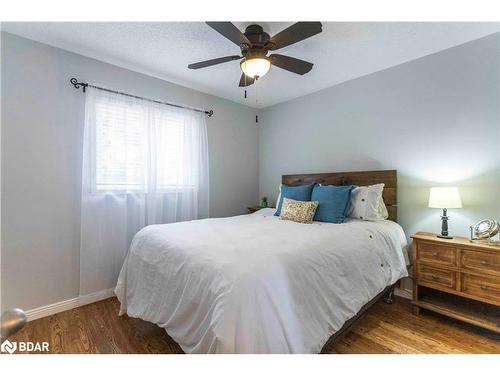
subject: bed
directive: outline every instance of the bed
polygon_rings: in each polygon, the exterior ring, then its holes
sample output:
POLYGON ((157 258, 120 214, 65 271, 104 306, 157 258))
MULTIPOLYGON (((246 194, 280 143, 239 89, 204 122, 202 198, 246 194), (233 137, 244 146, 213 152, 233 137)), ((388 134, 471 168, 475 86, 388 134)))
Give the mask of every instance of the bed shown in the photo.
POLYGON ((115 292, 121 304, 120 313, 152 322, 164 328, 186 353, 318 353, 345 332, 372 303, 391 291, 396 282, 407 275, 405 260, 406 237, 401 227, 395 222, 397 215, 396 196, 396 171, 354 172, 282 176, 282 182, 289 185, 298 185, 312 182, 340 185, 367 185, 385 182, 384 200, 388 209, 390 220, 371 222, 351 219, 342 224, 319 223, 303 224, 282 220, 275 216, 273 209, 263 209, 252 214, 226 218, 208 219, 145 227, 135 235, 120 273, 115 292))

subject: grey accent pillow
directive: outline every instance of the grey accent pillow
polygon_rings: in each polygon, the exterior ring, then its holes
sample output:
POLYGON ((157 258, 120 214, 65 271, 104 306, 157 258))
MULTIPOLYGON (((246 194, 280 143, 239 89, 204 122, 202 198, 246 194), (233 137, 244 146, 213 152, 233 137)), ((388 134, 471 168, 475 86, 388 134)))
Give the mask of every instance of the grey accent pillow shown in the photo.
POLYGON ((356 187, 351 191, 350 202, 347 212, 347 217, 363 220, 372 221, 384 220, 388 218, 388 213, 382 196, 384 185, 383 183, 369 186, 360 186, 356 187))

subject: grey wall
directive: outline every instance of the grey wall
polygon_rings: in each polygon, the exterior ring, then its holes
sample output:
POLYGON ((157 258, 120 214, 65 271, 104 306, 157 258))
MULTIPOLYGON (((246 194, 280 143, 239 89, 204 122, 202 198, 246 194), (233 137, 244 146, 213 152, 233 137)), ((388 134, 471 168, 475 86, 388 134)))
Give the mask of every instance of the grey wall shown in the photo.
POLYGON ((55 48, 2 32, 1 46, 2 68, 2 145, 1 186, 2 260, 1 265, 2 309, 16 306, 29 309, 77 297, 79 289, 79 264, 80 198, 82 140, 84 109, 84 94, 69 85, 69 78, 74 77, 112 88, 145 96, 215 110, 215 115, 207 120, 210 164, 210 216, 226 216, 244 213, 247 205, 258 203, 258 128, 255 123, 255 110, 241 105, 55 48))
POLYGON ((429 186, 458 185, 462 196, 464 209, 450 210, 450 229, 452 234, 468 236, 468 226, 484 217, 500 218, 500 186, 499 39, 499 33, 335 86, 264 110, 260 127, 260 196, 268 195, 271 201, 276 200, 281 174, 380 169, 398 169, 398 209, 399 221, 408 235, 421 230, 436 232, 440 230, 439 210, 427 208, 429 186))
POLYGON ((84 96, 68 84, 68 79, 73 76, 125 91, 199 107, 214 108, 215 116, 208 120, 211 178, 211 216, 224 216, 244 213, 246 205, 257 203, 260 178, 260 194, 275 199, 281 174, 393 168, 399 172, 399 221, 409 235, 418 230, 438 231, 440 213, 426 207, 429 186, 451 184, 460 186, 465 208, 451 211, 451 233, 468 235, 467 227, 481 217, 500 217, 499 34, 491 36, 336 86, 262 111, 257 126, 254 122, 256 111, 234 103, 2 32, 2 138, 1 265, 2 309, 15 306, 30 309, 78 296, 79 268, 80 186, 84 96))

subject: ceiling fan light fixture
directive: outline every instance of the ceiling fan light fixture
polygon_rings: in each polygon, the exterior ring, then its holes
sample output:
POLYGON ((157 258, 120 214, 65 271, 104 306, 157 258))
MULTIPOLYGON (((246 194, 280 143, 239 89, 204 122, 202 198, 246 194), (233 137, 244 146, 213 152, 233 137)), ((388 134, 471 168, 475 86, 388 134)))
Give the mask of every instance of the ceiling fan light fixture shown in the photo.
POLYGON ((269 70, 271 65, 270 61, 266 58, 260 57, 256 57, 252 58, 248 58, 243 60, 240 64, 241 69, 245 75, 251 78, 259 78, 265 75, 269 70))

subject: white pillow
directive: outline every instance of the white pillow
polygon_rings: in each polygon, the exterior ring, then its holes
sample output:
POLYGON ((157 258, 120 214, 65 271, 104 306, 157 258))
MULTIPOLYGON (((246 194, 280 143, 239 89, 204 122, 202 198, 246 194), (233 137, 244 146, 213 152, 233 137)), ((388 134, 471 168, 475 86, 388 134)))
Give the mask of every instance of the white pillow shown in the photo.
POLYGON ((388 217, 388 211, 382 196, 382 194, 380 198, 378 214, 379 220, 386 220, 388 217))
POLYGON ((374 221, 388 219, 388 214, 387 209, 383 201, 382 193, 383 191, 384 185, 383 183, 369 186, 360 186, 356 187, 351 191, 350 202, 347 213, 347 217, 363 220, 374 221))

